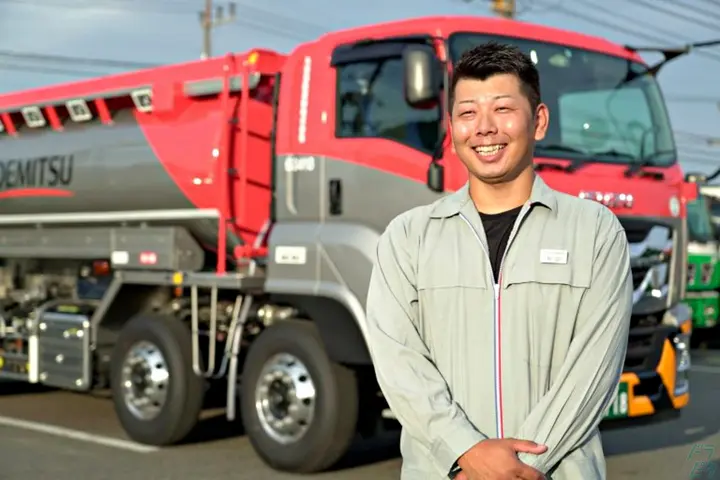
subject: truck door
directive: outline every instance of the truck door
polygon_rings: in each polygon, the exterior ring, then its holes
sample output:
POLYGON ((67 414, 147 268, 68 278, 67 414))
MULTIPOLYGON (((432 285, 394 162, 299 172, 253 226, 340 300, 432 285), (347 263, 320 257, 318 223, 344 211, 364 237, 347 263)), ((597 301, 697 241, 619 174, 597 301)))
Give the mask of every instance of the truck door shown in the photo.
POLYGON ((322 213, 320 240, 322 251, 320 282, 337 282, 343 284, 364 305, 377 240, 391 219, 407 209, 434 201, 439 196, 425 185, 428 167, 441 134, 440 123, 443 113, 439 105, 421 109, 412 107, 405 102, 403 52, 410 43, 427 42, 430 38, 414 37, 381 42, 337 46, 332 55, 332 67, 335 73, 335 123, 327 126, 331 133, 327 139, 333 153, 326 156, 321 182, 320 208, 322 213))

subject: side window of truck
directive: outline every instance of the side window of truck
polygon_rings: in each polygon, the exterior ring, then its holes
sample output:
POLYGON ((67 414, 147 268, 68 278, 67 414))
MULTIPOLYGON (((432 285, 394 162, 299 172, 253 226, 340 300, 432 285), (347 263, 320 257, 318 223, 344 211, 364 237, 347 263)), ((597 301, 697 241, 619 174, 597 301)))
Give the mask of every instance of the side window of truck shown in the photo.
POLYGON ((431 153, 436 145, 438 137, 438 124, 440 117, 438 109, 414 109, 405 102, 403 92, 403 66, 400 57, 350 63, 338 67, 336 138, 382 138, 395 141, 424 152, 431 153))

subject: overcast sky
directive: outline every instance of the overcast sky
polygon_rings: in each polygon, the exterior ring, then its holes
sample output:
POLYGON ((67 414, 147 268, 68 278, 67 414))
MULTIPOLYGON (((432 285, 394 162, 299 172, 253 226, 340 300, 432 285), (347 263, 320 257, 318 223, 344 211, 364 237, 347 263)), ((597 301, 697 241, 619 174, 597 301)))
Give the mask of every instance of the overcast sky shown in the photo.
MULTIPOLYGON (((0 93, 80 79, 84 76, 120 71, 108 67, 32 58, 26 54, 95 58, 145 63, 179 62, 199 58, 202 41, 198 15, 204 0, 0 0, 0 93)), ((490 15, 489 0, 477 0, 469 5, 462 0, 264 0, 260 2, 237 0, 239 19, 234 23, 217 28, 213 35, 213 55, 260 46, 288 52, 296 44, 331 30, 375 22, 425 15, 450 14, 490 15)), ((606 0, 518 0, 519 19, 601 36, 620 43, 640 45, 671 45, 720 38, 720 3, 716 0, 606 0)), ((693 53, 666 66, 658 77, 667 99, 684 169, 710 172, 720 165, 720 147, 706 146, 706 137, 720 137, 720 46, 693 53)), ((214 0, 217 6, 226 5, 222 0, 214 0)), ((645 59, 654 60, 658 57, 647 55, 645 59)))

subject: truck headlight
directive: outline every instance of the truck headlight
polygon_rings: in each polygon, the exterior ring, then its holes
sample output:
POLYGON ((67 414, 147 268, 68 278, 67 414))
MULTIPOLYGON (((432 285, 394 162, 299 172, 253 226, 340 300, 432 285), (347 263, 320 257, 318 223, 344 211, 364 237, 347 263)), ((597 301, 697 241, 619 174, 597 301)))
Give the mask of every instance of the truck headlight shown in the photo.
POLYGON ((674 392, 675 396, 681 395, 685 393, 689 390, 689 382, 688 373, 691 367, 690 344, 690 334, 680 333, 673 338, 673 341, 676 353, 676 378, 674 392))

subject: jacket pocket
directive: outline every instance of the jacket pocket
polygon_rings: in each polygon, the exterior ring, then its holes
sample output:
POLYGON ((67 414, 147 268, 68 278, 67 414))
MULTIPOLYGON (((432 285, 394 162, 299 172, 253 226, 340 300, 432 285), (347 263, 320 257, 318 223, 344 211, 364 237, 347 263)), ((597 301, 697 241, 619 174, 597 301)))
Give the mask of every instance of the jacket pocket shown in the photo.
POLYGON ((539 257, 531 260, 526 252, 513 262, 503 281, 504 287, 501 293, 502 322, 504 331, 513 332, 513 343, 519 346, 516 355, 531 367, 536 367, 533 372, 542 386, 550 381, 564 360, 574 335, 578 309, 584 293, 590 285, 591 267, 584 258, 569 259, 565 264, 541 263, 539 257))

